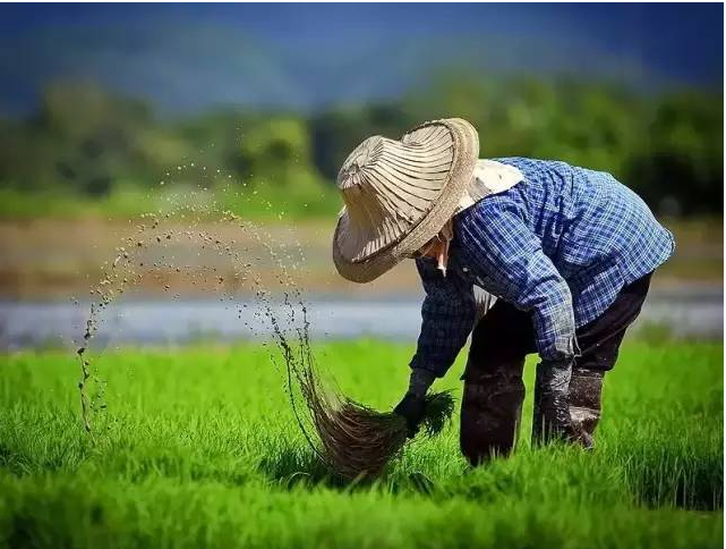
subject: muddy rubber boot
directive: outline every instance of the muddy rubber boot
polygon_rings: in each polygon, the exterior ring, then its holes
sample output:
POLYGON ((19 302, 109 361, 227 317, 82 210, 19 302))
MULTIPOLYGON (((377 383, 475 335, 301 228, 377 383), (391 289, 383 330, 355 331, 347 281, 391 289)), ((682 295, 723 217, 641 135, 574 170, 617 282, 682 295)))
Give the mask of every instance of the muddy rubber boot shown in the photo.
POLYGON ((465 380, 461 414, 460 446, 462 452, 473 467, 489 461, 492 457, 509 455, 515 445, 525 391, 521 375, 521 366, 514 367, 503 367, 499 372, 465 380))
POLYGON ((574 427, 580 435, 583 446, 589 449, 594 448, 594 432, 601 416, 601 397, 604 372, 600 371, 583 369, 574 369, 571 379, 569 390, 569 406, 571 419, 574 427))

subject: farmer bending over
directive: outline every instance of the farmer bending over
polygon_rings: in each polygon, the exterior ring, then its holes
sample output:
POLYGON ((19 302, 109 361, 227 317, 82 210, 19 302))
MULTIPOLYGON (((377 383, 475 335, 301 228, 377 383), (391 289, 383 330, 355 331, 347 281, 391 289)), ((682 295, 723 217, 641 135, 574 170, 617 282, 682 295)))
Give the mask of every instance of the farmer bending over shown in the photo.
POLYGON ((432 382, 446 373, 474 329, 465 373, 460 435, 461 449, 471 464, 478 464, 496 454, 508 454, 514 445, 525 391, 522 379, 525 356, 536 351, 541 359, 536 373, 533 443, 561 439, 590 447, 600 415, 603 375, 614 366, 625 331, 641 311, 653 271, 670 257, 674 248, 673 236, 657 222, 643 200, 607 173, 575 167, 562 162, 517 158, 478 160, 479 142, 476 130, 463 119, 430 121, 408 132, 398 141, 376 136, 365 140, 346 160, 336 180, 345 202, 333 239, 333 259, 341 276, 359 283, 370 282, 407 258, 414 258, 426 293, 422 308, 422 324, 407 393, 394 410, 406 419, 411 434, 415 433, 424 414, 424 397, 432 382), (474 285, 499 298, 478 324, 474 285))

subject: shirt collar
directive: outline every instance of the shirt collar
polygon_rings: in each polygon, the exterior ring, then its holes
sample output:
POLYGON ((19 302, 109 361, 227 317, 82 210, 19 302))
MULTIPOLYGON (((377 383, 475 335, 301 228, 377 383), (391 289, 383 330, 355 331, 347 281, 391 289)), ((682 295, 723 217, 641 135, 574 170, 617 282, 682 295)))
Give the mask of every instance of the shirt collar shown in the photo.
POLYGON ((524 176, 520 170, 515 167, 503 164, 497 161, 485 159, 478 159, 471 182, 461 199, 454 216, 455 215, 474 205, 480 200, 488 195, 501 193, 509 189, 524 180, 524 176))

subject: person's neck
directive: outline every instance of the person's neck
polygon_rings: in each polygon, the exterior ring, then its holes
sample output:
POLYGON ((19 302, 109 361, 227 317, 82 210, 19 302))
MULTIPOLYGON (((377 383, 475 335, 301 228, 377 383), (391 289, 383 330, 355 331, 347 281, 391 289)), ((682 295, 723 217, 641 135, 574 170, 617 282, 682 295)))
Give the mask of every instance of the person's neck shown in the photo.
POLYGON ((454 236, 453 225, 453 221, 449 220, 439 233, 436 242, 428 251, 426 256, 435 259, 437 263, 437 269, 441 271, 445 278, 448 265, 450 246, 451 241, 454 236))

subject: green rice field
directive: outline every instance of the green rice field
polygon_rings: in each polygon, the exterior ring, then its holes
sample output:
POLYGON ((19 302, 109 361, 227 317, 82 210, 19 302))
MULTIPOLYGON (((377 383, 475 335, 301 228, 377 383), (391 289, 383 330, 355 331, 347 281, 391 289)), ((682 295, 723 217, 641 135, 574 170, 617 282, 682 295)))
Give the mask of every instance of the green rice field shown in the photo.
MULTIPOLYGON (((723 546, 723 347, 721 343, 630 340, 624 347, 617 367, 605 380, 603 419, 594 453, 559 446, 530 451, 531 395, 529 390, 519 446, 514 456, 471 470, 458 452, 458 413, 439 438, 415 440, 378 482, 346 485, 331 477, 314 458, 295 420, 285 388, 284 373, 269 363, 269 349, 258 343, 223 346, 208 344, 185 348, 108 350, 95 357, 99 374, 105 381, 105 410, 94 417, 95 443, 83 430, 78 392, 79 364, 72 352, 51 350, 28 351, 0 356, 0 548, 46 547, 93 548, 313 547, 550 548, 617 547, 690 548, 723 546)), ((316 357, 347 395, 379 409, 390 409, 404 393, 412 346, 368 340, 315 344, 316 357)), ((464 354, 437 388, 452 388, 459 398, 464 354)), ((528 362, 527 383, 531 390, 534 360, 528 362)))

